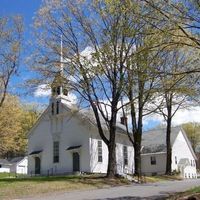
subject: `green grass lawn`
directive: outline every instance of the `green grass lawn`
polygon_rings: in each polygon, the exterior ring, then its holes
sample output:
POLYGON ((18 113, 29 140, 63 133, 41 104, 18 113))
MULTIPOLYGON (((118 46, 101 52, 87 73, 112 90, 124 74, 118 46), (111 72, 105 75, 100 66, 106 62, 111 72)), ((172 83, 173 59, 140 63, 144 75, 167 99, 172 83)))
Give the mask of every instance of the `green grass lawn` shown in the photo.
POLYGON ((0 199, 3 200, 23 197, 28 196, 42 195, 43 194, 52 192, 65 191, 77 190, 86 189, 98 188, 114 186, 122 185, 130 183, 127 180, 123 179, 117 179, 109 180, 102 176, 98 175, 71 176, 46 177, 24 177, 22 178, 18 177, 16 178, 14 174, 9 174, 3 173, 5 174, 0 174, 0 199))
POLYGON ((0 173, 0 179, 9 178, 14 178, 15 176, 15 174, 13 173, 0 173))

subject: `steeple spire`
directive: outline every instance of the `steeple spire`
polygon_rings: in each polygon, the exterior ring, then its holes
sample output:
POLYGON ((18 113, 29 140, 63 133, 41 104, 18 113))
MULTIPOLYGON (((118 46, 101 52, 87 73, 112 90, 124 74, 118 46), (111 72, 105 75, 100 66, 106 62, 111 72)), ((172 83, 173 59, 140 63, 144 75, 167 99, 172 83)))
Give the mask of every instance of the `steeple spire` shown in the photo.
POLYGON ((63 43, 62 34, 61 36, 60 49, 60 61, 61 65, 60 63, 60 70, 62 74, 63 72, 63 43))

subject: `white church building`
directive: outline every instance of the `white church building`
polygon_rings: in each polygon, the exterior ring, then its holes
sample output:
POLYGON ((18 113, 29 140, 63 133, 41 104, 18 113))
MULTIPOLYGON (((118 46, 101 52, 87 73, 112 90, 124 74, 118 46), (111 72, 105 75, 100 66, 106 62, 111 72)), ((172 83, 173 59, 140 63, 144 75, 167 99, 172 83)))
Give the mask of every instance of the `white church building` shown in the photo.
MULTIPOLYGON (((93 113, 90 109, 79 110, 76 105, 70 104, 67 90, 63 87, 60 74, 59 72, 52 85, 52 94, 49 103, 49 105, 29 133, 28 142, 28 174, 35 174, 48 175, 55 174, 64 174, 76 172, 101 173, 107 173, 108 157, 108 150, 106 145, 99 136, 98 131, 93 113)), ((125 126, 119 122, 117 124, 116 147, 117 173, 121 174, 125 172, 130 174, 134 173, 134 149, 127 136, 125 126)), ((107 130, 105 125, 104 128, 107 130)))

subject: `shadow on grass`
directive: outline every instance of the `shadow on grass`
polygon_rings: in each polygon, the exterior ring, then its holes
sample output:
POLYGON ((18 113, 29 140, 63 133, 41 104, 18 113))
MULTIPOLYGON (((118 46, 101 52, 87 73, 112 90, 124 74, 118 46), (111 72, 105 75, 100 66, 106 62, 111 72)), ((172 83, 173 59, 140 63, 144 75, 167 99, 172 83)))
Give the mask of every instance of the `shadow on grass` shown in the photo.
POLYGON ((0 183, 5 183, 7 184, 11 183, 26 182, 34 182, 38 183, 47 182, 61 182, 66 181, 72 183, 80 183, 97 187, 108 186, 118 186, 128 184, 130 183, 127 180, 123 179, 108 179, 104 176, 101 175, 97 176, 88 175, 82 176, 72 175, 68 175, 66 176, 53 176, 45 177, 47 176, 31 177, 22 177, 24 178, 18 177, 4 178, 0 178, 0 183))
POLYGON ((143 197, 135 197, 129 196, 125 196, 123 197, 111 198, 97 199, 95 200, 166 200, 167 198, 167 196, 157 196, 143 197))

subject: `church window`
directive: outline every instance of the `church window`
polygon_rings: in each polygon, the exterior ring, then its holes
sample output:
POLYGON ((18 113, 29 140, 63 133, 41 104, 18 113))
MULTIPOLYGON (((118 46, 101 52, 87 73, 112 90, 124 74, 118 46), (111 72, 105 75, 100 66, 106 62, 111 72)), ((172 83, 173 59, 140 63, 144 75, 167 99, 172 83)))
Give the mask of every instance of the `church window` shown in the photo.
POLYGON ((58 163, 59 161, 59 142, 58 141, 54 141, 53 146, 53 161, 54 163, 58 163))
POLYGON ((68 95, 68 91, 65 87, 63 90, 63 93, 66 97, 68 95))
POLYGON ((127 146, 123 146, 123 155, 124 165, 128 165, 128 153, 127 146))
POLYGON ((155 156, 151 156, 151 165, 156 165, 156 157, 155 156))
POLYGON ((56 114, 59 114, 59 102, 57 100, 56 105, 56 114))
POLYGON ((175 155, 175 164, 177 164, 177 157, 175 155))
POLYGON ((100 139, 98 142, 98 162, 102 162, 103 161, 102 152, 102 142, 100 139))
POLYGON ((52 103, 51 106, 51 112, 53 116, 54 114, 54 103, 52 103))
POLYGON ((57 87, 57 95, 60 95, 61 91, 61 87, 59 87, 61 86, 57 87))

